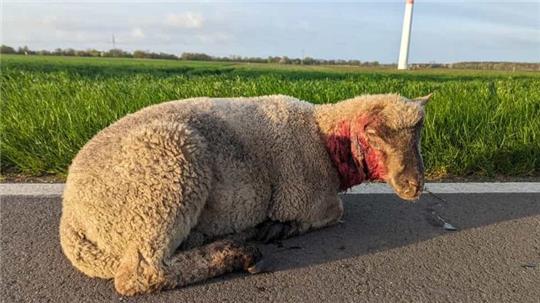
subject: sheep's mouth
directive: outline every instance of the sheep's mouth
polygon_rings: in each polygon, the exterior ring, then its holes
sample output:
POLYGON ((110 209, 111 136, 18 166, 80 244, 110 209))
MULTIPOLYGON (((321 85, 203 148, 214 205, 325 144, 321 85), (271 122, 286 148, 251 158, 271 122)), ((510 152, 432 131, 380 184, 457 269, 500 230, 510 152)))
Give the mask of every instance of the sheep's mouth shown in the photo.
POLYGON ((389 183, 393 188, 396 194, 402 199, 409 201, 414 201, 418 200, 422 193, 423 186, 401 186, 397 185, 393 182, 389 182, 389 183))
POLYGON ((402 199, 409 201, 414 201, 418 200, 421 195, 421 190, 415 191, 417 190, 412 191, 412 193, 407 191, 401 191, 395 190, 396 194, 402 199))

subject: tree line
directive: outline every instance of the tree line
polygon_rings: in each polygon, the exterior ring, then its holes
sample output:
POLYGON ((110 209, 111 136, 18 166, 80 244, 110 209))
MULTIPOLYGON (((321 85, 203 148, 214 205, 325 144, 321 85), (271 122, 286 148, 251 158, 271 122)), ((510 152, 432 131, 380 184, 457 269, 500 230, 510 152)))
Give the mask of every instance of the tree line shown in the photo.
POLYGON ((540 71, 540 63, 512 62, 499 62, 479 61, 477 62, 461 62, 445 64, 435 63, 412 64, 408 67, 411 69, 433 69, 437 68, 454 69, 479 70, 487 70, 510 71, 540 71))
MULTIPOLYGON (((353 66, 376 67, 382 66, 389 67, 396 67, 396 64, 381 64, 377 61, 344 60, 342 59, 319 59, 310 57, 298 58, 290 58, 286 56, 270 56, 266 58, 257 57, 227 56, 222 57, 209 55, 204 53, 188 52, 184 52, 179 55, 170 54, 161 52, 157 53, 143 50, 136 50, 131 52, 116 48, 105 51, 100 51, 95 49, 77 50, 70 48, 65 49, 57 48, 53 50, 31 50, 26 46, 15 48, 5 45, 0 45, 0 54, 44 55, 57 56, 102 57, 133 58, 179 60, 206 61, 237 62, 262 63, 293 64, 294 65, 348 65, 353 66)), ((419 63, 410 65, 410 69, 433 69, 435 68, 456 69, 492 70, 515 71, 540 71, 540 63, 500 62, 458 62, 449 64, 435 63, 419 63)))
POLYGON ((0 53, 5 54, 40 55, 63 56, 94 57, 108 57, 131 58, 163 59, 178 60, 211 61, 239 62, 260 63, 295 64, 302 65, 346 65, 369 66, 377 66, 381 65, 378 61, 366 62, 362 62, 359 60, 346 60, 338 59, 336 60, 318 59, 310 57, 298 58, 290 58, 286 56, 272 56, 265 58, 258 57, 226 56, 221 57, 217 56, 211 56, 204 53, 184 52, 179 55, 170 54, 161 52, 157 53, 143 50, 136 50, 131 52, 120 49, 112 49, 105 51, 100 51, 95 49, 77 50, 70 48, 63 49, 59 48, 52 50, 30 50, 27 46, 15 48, 5 45, 1 45, 0 49, 0 53))

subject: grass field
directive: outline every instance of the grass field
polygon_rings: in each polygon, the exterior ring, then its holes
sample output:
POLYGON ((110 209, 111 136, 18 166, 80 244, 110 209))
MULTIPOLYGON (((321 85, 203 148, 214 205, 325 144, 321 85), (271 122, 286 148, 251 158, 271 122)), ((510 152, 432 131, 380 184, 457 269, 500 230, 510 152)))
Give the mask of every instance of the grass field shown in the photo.
POLYGON ((2 171, 30 175, 54 174, 64 176, 70 161, 83 144, 97 132, 122 116, 154 103, 196 96, 254 96, 280 93, 290 95, 315 103, 330 103, 362 94, 395 92, 411 98, 434 92, 434 97, 427 110, 426 127, 423 134, 422 148, 428 175, 431 179, 451 177, 540 176, 540 73, 515 73, 435 70, 400 72, 388 69, 371 69, 339 66, 286 66, 267 64, 196 62, 154 60, 54 57, 2 56, 1 61, 1 165, 2 171))

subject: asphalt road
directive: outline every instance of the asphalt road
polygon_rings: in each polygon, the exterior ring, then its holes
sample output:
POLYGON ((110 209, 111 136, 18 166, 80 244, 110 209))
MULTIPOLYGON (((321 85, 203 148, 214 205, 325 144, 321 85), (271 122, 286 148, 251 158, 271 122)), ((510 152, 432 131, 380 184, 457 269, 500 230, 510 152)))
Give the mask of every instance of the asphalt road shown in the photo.
POLYGON ((63 256, 59 244, 57 230, 61 208, 60 197, 38 198, 15 196, 3 196, 0 204, 1 240, 1 282, 0 297, 3 302, 540 302, 540 193, 526 193, 522 194, 438 194, 438 198, 427 194, 416 204, 402 202, 392 195, 344 195, 346 208, 345 223, 282 242, 260 246, 266 258, 275 267, 273 272, 256 275, 236 273, 185 288, 132 298, 123 298, 116 294, 111 281, 89 278, 76 271, 63 256), (457 228, 457 232, 443 230, 441 219, 457 228))

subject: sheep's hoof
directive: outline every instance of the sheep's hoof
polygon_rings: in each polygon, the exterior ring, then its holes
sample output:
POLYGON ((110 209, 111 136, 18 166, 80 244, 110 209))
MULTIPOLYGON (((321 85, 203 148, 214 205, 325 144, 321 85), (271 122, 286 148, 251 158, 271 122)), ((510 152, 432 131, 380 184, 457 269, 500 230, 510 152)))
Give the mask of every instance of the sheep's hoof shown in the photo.
POLYGON ((246 269, 247 272, 251 274, 257 274, 270 271, 270 269, 267 262, 263 259, 260 260, 256 262, 252 265, 247 268, 246 269))
POLYGON ((248 272, 253 273, 257 267, 257 265, 262 259, 262 255, 259 249, 255 245, 249 244, 242 244, 239 242, 228 240, 228 242, 232 244, 236 251, 236 259, 241 263, 235 266, 236 269, 242 269, 248 272))

